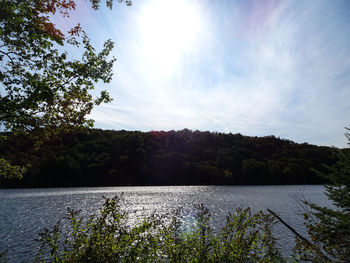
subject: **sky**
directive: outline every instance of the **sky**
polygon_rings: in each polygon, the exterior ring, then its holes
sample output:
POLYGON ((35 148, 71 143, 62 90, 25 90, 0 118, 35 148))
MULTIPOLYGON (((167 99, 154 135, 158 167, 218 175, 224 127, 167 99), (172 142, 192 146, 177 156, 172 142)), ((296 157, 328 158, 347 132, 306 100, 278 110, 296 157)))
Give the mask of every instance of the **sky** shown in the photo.
POLYGON ((113 54, 117 59, 113 69, 114 75, 112 82, 108 84, 99 83, 97 87, 109 91, 115 101, 95 108, 90 116, 95 120, 95 127, 104 129, 149 131, 154 130, 180 130, 186 128, 194 130, 242 134, 252 136, 264 136, 273 135, 300 143, 344 147, 348 147, 344 127, 350 127, 350 1, 296 0, 288 1, 272 0, 218 1, 200 0, 134 0, 131 7, 115 1, 112 11, 102 6, 98 11, 92 10, 88 1, 81 0, 69 20, 56 22, 62 27, 68 28, 79 21, 92 40, 93 45, 100 51, 105 40, 112 39, 115 43, 113 54))

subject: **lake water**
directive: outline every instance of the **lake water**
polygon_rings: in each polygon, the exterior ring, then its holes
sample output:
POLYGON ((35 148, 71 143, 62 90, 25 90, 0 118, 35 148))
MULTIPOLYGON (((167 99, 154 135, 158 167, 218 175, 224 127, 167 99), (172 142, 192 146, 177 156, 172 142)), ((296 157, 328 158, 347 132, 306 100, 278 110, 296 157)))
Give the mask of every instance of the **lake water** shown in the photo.
MULTIPOLYGON (((63 188, 41 189, 12 189, 0 190, 0 251, 8 249, 9 262, 31 262, 38 250, 38 245, 34 240, 45 226, 50 228, 65 215, 67 207, 82 210, 82 214, 88 215, 99 210, 104 201, 103 196, 110 197, 124 192, 125 200, 124 209, 130 211, 136 219, 141 214, 156 211, 166 213, 177 207, 183 207, 185 212, 190 216, 194 204, 204 203, 212 215, 212 225, 217 228, 223 225, 227 212, 232 212, 238 207, 244 208, 249 207, 254 211, 270 209, 278 214, 288 223, 300 232, 305 234, 302 215, 303 209, 297 199, 301 197, 319 204, 327 206, 331 204, 323 192, 323 186, 160 186, 150 187, 112 187, 90 188, 63 188)), ((284 253, 288 254, 291 250, 295 237, 289 230, 279 223, 275 228, 274 232, 284 253)))

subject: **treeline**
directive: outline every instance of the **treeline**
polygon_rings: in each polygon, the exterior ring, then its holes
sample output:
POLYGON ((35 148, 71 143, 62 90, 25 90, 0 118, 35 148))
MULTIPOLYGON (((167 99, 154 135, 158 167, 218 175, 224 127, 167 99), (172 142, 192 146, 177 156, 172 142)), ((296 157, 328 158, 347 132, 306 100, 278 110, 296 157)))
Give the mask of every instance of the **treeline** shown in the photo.
POLYGON ((325 183, 324 179, 318 177, 316 171, 325 171, 324 165, 332 165, 338 160, 334 148, 297 143, 272 136, 262 137, 250 137, 239 134, 231 134, 191 131, 187 129, 167 132, 159 131, 148 132, 103 130, 97 129, 78 129, 54 137, 38 145, 32 135, 16 135, 6 134, 7 139, 0 142, 0 154, 16 165, 29 165, 23 180, 11 180, 5 183, 4 187, 46 187, 69 186, 107 186, 130 185, 236 185, 285 184, 318 184, 325 183))

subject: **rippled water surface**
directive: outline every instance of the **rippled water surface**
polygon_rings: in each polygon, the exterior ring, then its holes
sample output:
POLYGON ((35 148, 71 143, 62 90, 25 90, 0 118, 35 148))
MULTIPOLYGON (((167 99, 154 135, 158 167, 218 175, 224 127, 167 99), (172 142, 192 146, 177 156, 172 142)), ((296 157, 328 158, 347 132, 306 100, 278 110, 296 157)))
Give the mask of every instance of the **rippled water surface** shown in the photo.
MULTIPOLYGON (((322 186, 170 186, 160 187, 112 187, 90 188, 69 188, 0 190, 0 251, 8 249, 9 262, 31 262, 38 249, 38 245, 34 240, 44 227, 51 227, 64 216, 67 207, 81 210, 83 214, 88 215, 97 211, 103 203, 103 197, 111 197, 117 194, 124 193, 125 197, 124 209, 132 212, 133 217, 137 218, 140 214, 156 211, 166 213, 175 208, 182 207, 189 217, 194 204, 204 203, 212 215, 212 224, 214 228, 220 228, 225 221, 225 215, 238 207, 244 208, 251 207, 254 211, 261 210, 265 211, 269 208, 278 214, 300 232, 304 233, 302 212, 301 205, 295 200, 302 196, 306 199, 322 205, 329 205, 329 202, 324 194, 322 186)), ((276 225, 275 233, 285 254, 293 247, 294 235, 282 225, 276 225)))

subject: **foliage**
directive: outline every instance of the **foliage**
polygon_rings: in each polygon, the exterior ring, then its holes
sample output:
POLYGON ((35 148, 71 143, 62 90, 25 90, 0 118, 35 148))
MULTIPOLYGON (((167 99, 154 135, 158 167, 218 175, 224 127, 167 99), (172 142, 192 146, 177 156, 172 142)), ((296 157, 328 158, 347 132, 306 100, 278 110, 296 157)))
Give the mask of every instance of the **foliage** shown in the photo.
POLYGON ((4 263, 8 262, 7 255, 7 250, 3 251, 1 251, 0 254, 0 263, 4 263))
MULTIPOLYGON (((312 241, 312 246, 307 246, 305 250, 305 245, 299 244, 299 247, 302 252, 303 257, 314 262, 349 262, 350 256, 350 155, 348 151, 339 152, 340 160, 334 165, 330 167, 327 174, 320 174, 330 180, 330 184, 325 186, 327 196, 333 203, 334 207, 323 207, 313 203, 305 202, 310 210, 305 216, 307 229, 312 241)), ((350 136, 347 132, 346 135, 350 142, 350 136)))
POLYGON ((48 0, 44 1, 34 0, 2 0, 0 6, 1 11, 0 28, 0 60, 3 65, 0 72, 0 81, 4 90, 0 95, 0 122, 7 130, 31 130, 43 127, 54 127, 70 125, 92 125, 92 121, 85 118, 90 113, 94 105, 110 101, 107 91, 101 91, 101 96, 95 99, 89 92, 94 89, 97 81, 110 82, 112 75, 112 68, 115 58, 107 59, 114 45, 111 40, 106 41, 101 52, 97 53, 90 43, 90 39, 78 24, 66 36, 50 21, 50 17, 58 12, 64 17, 69 17, 69 12, 77 6, 73 0, 48 0), (81 59, 70 59, 69 53, 62 48, 68 46, 82 50, 81 59))
POLYGON ((0 183, 4 180, 18 179, 22 179, 23 175, 26 170, 26 168, 14 165, 10 165, 12 164, 6 160, 2 158, 0 158, 0 183))
MULTIPOLYGON (((100 5, 101 0, 90 0, 90 1, 92 4, 93 9, 97 9, 101 6, 100 5)), ((111 9, 112 9, 113 4, 113 0, 106 0, 106 6, 111 9)), ((132 1, 130 0, 118 0, 118 2, 126 2, 124 3, 128 6, 131 6, 132 5, 132 1)))
MULTIPOLYGON (((115 58, 108 59, 114 45, 110 39, 105 42, 101 51, 97 52, 91 44, 88 36, 78 24, 65 34, 51 21, 52 17, 57 16, 68 18, 70 13, 76 8, 77 3, 73 0, 0 0, 0 7, 0 107, 0 125, 2 129, 18 132, 35 131, 38 136, 31 138, 36 140, 38 145, 54 134, 60 129, 66 130, 73 126, 92 126, 94 121, 86 117, 95 105, 112 101, 107 91, 101 91, 101 95, 94 98, 90 92, 94 89, 98 82, 110 83, 112 76, 112 69, 115 58), (82 54, 80 59, 71 58, 73 53, 82 54), (66 50, 70 50, 69 54, 66 50)), ((2 158, 0 164, 0 169, 8 171, 10 167, 9 162, 2 158)), ((94 9, 98 9, 100 0, 90 0, 94 9)), ((106 0, 106 5, 111 9, 113 0, 106 0)), ((11 171, 20 170, 18 166, 12 166, 11 171)), ((7 177, 1 172, 0 177, 3 181, 7 177)), ((131 1, 125 1, 127 5, 131 5, 131 1)), ((23 176, 18 173, 17 178, 23 176)))
POLYGON ((315 184, 325 182, 325 179, 318 178, 313 169, 326 170, 321 164, 333 165, 337 159, 333 148, 302 144, 298 144, 271 136, 258 138, 239 135, 203 132, 186 130, 165 132, 151 132, 113 131, 93 129, 75 129, 60 134, 48 140, 37 151, 32 138, 23 134, 7 134, 7 142, 0 142, 0 155, 6 156, 13 164, 23 166, 28 162, 32 164, 21 183, 13 182, 7 186, 25 186, 29 187, 46 186, 86 186, 121 185, 190 185, 201 184, 207 185, 214 184, 218 185, 261 184, 315 184))
POLYGON ((77 212, 69 210, 66 218, 70 225, 70 231, 62 231, 59 223, 51 230, 45 230, 40 236, 39 241, 41 245, 40 252, 36 261, 41 262, 285 262, 276 246, 275 240, 271 233, 271 227, 274 223, 272 216, 261 212, 254 214, 248 209, 237 209, 236 213, 228 215, 225 226, 215 235, 210 227, 210 212, 202 205, 196 205, 196 222, 189 230, 181 215, 181 209, 176 209, 169 215, 159 215, 155 213, 140 220, 134 225, 129 220, 129 214, 120 210, 120 195, 110 199, 106 199, 103 207, 98 215, 92 215, 86 220, 79 216, 77 212))

